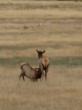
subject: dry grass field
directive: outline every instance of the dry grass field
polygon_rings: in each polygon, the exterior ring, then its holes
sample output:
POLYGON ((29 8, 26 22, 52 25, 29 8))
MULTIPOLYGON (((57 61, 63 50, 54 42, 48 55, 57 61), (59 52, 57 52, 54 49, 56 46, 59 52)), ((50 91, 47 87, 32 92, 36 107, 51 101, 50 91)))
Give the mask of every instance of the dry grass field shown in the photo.
POLYGON ((66 1, 57 1, 53 0, 51 1, 47 0, 43 1, 35 0, 0 0, 0 110, 82 110, 82 2, 66 1), (35 49, 40 48, 47 50, 46 54, 49 56, 50 60, 50 67, 47 81, 44 80, 35 82, 31 81, 27 78, 25 82, 21 79, 20 81, 18 77, 20 73, 20 64, 23 62, 28 62, 33 66, 37 66, 38 64, 37 55, 35 49))

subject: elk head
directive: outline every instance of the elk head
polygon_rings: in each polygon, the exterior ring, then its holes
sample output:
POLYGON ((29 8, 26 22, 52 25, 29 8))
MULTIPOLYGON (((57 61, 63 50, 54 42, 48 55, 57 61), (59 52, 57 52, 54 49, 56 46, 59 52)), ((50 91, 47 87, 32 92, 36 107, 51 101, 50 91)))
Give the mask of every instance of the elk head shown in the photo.
POLYGON ((38 54, 38 58, 41 58, 46 51, 44 50, 40 50, 36 49, 36 51, 38 54))

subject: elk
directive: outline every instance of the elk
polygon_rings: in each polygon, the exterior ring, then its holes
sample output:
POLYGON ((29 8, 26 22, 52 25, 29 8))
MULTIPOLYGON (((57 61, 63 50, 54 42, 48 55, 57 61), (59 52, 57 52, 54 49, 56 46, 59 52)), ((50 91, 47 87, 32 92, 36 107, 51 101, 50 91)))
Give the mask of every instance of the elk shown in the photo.
POLYGON ((37 55, 38 53, 39 64, 39 68, 40 68, 42 73, 45 77, 45 79, 47 79, 47 75, 49 66, 49 59, 46 55, 45 57, 44 54, 46 51, 44 50, 40 50, 36 49, 37 55))
POLYGON ((20 76, 19 74, 19 79, 22 78, 24 79, 22 80, 25 80, 25 76, 26 77, 34 81, 38 81, 36 80, 41 79, 42 73, 40 68, 33 68, 30 64, 26 63, 25 63, 20 66, 21 72, 20 76))

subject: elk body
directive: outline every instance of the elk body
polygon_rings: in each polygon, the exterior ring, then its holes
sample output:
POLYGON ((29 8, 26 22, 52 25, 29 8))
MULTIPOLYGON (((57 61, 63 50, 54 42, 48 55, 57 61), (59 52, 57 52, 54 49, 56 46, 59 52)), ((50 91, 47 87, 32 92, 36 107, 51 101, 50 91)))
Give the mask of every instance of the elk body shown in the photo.
POLYGON ((49 58, 46 56, 44 56, 45 50, 41 51, 43 50, 36 50, 38 55, 39 63, 39 67, 41 70, 42 74, 46 75, 45 76, 45 79, 47 79, 47 75, 49 66, 49 58))
POLYGON ((23 78, 24 81, 26 76, 28 78, 32 80, 33 80, 37 81, 35 80, 41 79, 42 73, 40 68, 35 68, 31 67, 31 65, 26 63, 24 64, 22 64, 20 68, 21 68, 21 75, 20 73, 19 79, 22 78, 23 78))

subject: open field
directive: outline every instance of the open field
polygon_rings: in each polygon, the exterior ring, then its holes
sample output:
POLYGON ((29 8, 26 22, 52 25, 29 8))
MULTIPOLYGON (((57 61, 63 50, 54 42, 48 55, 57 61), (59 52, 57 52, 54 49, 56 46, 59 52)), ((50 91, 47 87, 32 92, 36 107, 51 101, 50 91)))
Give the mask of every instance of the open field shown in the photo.
POLYGON ((33 0, 34 1, 26 0, 13 0, 3 0, 5 1, 0 0, 0 110, 81 110, 82 108, 82 85, 81 87, 82 81, 82 37, 82 2, 66 1, 57 1, 53 0, 51 1, 47 0, 43 1, 33 0), (38 64, 37 55, 35 49, 40 48, 47 50, 46 54, 49 56, 50 60, 50 67, 48 75, 48 80, 46 81, 44 80, 36 82, 33 82, 28 79, 24 82, 23 81, 18 79, 18 75, 20 74, 20 64, 23 62, 28 62, 33 66, 37 66, 38 64))
POLYGON ((0 67, 0 109, 3 110, 15 110, 13 109, 19 110, 17 109, 23 110, 21 109, 25 110, 29 109, 30 110, 39 110, 37 109, 44 110, 55 110, 53 109, 60 110, 81 110, 82 106, 82 84, 81 86, 82 80, 82 69, 80 68, 71 68, 61 67, 61 66, 59 67, 51 68, 49 73, 48 75, 48 79, 46 82, 45 80, 36 82, 31 82, 30 80, 26 80, 25 82, 21 80, 19 82, 18 77, 19 69, 17 68, 8 68, 0 67))

